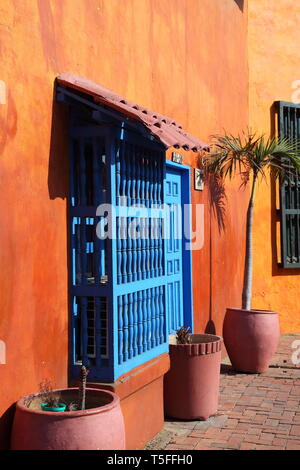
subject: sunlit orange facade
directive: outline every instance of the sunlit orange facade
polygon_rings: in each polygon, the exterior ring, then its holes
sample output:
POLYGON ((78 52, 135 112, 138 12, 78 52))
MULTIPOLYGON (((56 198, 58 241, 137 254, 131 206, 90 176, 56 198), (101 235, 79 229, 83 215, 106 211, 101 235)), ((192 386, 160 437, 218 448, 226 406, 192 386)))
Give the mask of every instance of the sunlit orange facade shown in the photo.
MULTIPOLYGON (((68 322, 67 223, 68 169, 67 110, 54 100, 54 82, 59 73, 68 72, 89 79, 131 100, 175 119, 191 134, 209 143, 211 135, 225 130, 234 134, 250 127, 260 132, 270 133, 270 108, 275 100, 290 100, 293 80, 298 80, 300 31, 298 27, 300 8, 293 0, 285 0, 272 5, 266 0, 242 0, 91 0, 24 0, 1 0, 0 53, 1 58, 0 79, 6 84, 6 100, 0 107, 1 249, 0 339, 6 343, 6 364, 0 364, 1 390, 0 447, 8 445, 13 403, 21 396, 37 390, 39 382, 45 377, 52 379, 58 388, 68 386, 68 322), (287 22, 293 34, 288 34, 285 26, 287 22)), ((204 204, 205 235, 203 249, 193 251, 193 303, 195 332, 221 332, 226 307, 240 307, 243 276, 246 208, 249 190, 239 190, 240 182, 235 181, 218 190, 206 182, 204 191, 194 191, 194 175, 191 171, 192 204, 204 204)), ((282 332, 299 332, 300 328, 298 297, 300 271, 284 272, 275 263, 274 228, 276 213, 271 185, 262 184, 258 193, 255 217, 254 245, 255 249, 253 306, 280 311, 282 332)), ((197 166, 198 154, 182 151, 185 165, 197 166)))

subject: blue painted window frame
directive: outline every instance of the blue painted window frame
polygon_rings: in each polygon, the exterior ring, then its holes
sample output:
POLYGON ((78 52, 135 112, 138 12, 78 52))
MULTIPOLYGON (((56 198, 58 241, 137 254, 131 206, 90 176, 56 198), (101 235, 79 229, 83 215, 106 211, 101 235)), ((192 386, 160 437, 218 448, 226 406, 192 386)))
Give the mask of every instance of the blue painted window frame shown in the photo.
MULTIPOLYGON (((171 169, 181 174, 181 188, 182 202, 181 200, 182 207, 187 204, 189 207, 188 216, 186 221, 188 226, 183 229, 183 234, 185 235, 182 240, 182 254, 183 258, 182 262, 183 272, 183 277, 184 319, 184 327, 190 327, 190 332, 194 332, 193 298, 192 277, 192 251, 186 249, 186 243, 191 243, 191 232, 192 228, 191 223, 192 219, 191 208, 191 169, 188 165, 179 164, 170 160, 166 160, 166 170, 171 169)), ((182 218, 182 222, 184 222, 184 218, 182 218)))
MULTIPOLYGON (((86 363, 90 371, 89 380, 108 382, 113 382, 122 375, 136 367, 168 351, 167 319, 165 319, 163 343, 136 357, 130 359, 121 365, 118 360, 118 296, 126 294, 132 288, 132 284, 118 285, 117 280, 117 254, 116 237, 114 236, 108 241, 108 274, 110 281, 100 289, 96 287, 74 285, 74 270, 72 265, 70 271, 70 309, 71 313, 70 336, 70 374, 72 378, 78 377, 81 365, 76 359, 75 343, 77 306, 74 300, 83 297, 106 297, 108 304, 108 358, 100 360, 97 366, 86 363)), ((116 190, 115 186, 116 176, 116 151, 115 146, 116 139, 129 139, 129 134, 134 137, 134 142, 140 142, 144 145, 148 145, 164 153, 164 164, 165 162, 165 149, 162 145, 151 138, 147 139, 145 134, 139 134, 139 130, 127 123, 127 131, 123 127, 125 123, 117 119, 112 126, 110 117, 110 124, 97 129, 95 123, 91 124, 89 136, 102 135, 106 140, 105 144, 107 160, 107 177, 109 189, 107 202, 113 204, 116 208, 116 219, 120 210, 116 206, 116 190)), ((74 246, 72 242, 72 217, 95 217, 95 207, 81 209, 72 207, 73 194, 71 190, 68 212, 68 217, 70 225, 70 255, 71 263, 74 246)), ((134 286, 143 290, 157 287, 166 285, 166 275, 155 279, 141 280, 134 286)), ((70 107, 70 134, 71 138, 81 132, 76 127, 75 123, 80 114, 80 109, 70 107)), ((71 162, 71 172, 70 183, 71 189, 73 183, 72 164, 71 162)), ((101 119, 101 106, 99 108, 97 117, 101 119)), ((114 235, 116 230, 116 220, 114 220, 113 227, 114 235)), ((73 149, 71 145, 70 151, 72 163, 73 155, 73 149)), ((164 184, 162 184, 162 191, 164 200, 164 184)), ((163 172, 165 173, 165 166, 163 172)))

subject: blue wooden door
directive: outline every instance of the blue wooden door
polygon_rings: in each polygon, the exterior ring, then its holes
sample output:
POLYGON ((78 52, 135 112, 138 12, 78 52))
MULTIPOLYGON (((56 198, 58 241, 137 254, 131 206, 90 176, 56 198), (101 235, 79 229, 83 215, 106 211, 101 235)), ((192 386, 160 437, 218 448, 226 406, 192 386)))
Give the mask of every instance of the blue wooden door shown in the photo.
POLYGON ((184 325, 183 294, 183 275, 182 244, 182 226, 183 228, 182 220, 183 216, 182 211, 182 195, 181 174, 170 168, 167 170, 165 184, 165 203, 168 207, 166 238, 166 257, 167 291, 167 311, 169 322, 169 334, 172 334, 176 330, 184 325))

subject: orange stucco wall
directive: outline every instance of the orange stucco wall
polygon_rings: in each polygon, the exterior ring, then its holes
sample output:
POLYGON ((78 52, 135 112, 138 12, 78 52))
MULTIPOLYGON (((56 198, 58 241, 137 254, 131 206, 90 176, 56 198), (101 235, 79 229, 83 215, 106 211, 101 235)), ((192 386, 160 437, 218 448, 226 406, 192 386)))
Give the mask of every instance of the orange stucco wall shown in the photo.
MULTIPOLYGON (((0 239, 0 340, 5 341, 7 350, 6 365, 0 365, 1 388, 0 393, 0 448, 9 434, 10 405, 21 396, 37 390, 39 382, 47 376, 59 387, 67 385, 68 312, 67 303, 67 242, 66 197, 68 190, 67 114, 64 107, 53 103, 53 88, 55 77, 61 72, 70 72, 90 79, 136 102, 176 119, 192 134, 206 140, 212 134, 226 129, 234 133, 246 127, 248 120, 247 18, 245 2, 229 0, 63 0, 2 0, 0 8, 0 77, 7 85, 7 103, 0 105, 0 173, 1 188, 0 209, 1 222, 0 239)), ((209 202, 208 184, 204 192, 192 192, 193 203, 205 204, 205 247, 193 253, 193 278, 195 323, 196 331, 220 331, 226 306, 239 306, 241 301, 245 215, 243 205, 246 195, 228 184, 226 205, 221 187, 214 191, 214 208, 225 228, 219 226, 209 202)), ((187 154, 184 162, 196 166, 196 154, 187 154)))
MULTIPOLYGON (((300 32, 299 28, 300 14, 300 3, 292 0, 273 2, 266 0, 250 0, 249 5, 249 40, 248 44, 249 62, 249 117, 251 129, 268 134, 273 133, 273 113, 271 107, 275 100, 293 101, 292 95, 296 90, 292 88, 293 83, 300 78, 300 32)), ((254 224, 255 228, 254 235, 254 277, 253 306, 257 308, 272 309, 279 312, 282 332, 300 332, 300 325, 299 292, 300 286, 300 269, 287 270, 279 268, 277 262, 280 257, 280 240, 278 236, 278 219, 276 212, 278 201, 274 184, 269 181, 261 184, 257 196, 254 224)))

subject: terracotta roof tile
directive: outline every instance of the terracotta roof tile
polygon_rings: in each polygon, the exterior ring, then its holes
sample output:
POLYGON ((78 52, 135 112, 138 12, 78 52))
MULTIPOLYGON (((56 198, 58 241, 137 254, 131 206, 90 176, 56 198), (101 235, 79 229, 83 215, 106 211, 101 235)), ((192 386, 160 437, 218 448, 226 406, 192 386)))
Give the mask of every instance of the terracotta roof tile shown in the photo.
POLYGON ((193 137, 182 129, 182 126, 175 121, 163 115, 154 112, 146 108, 135 103, 131 102, 91 81, 71 74, 65 73, 58 76, 57 80, 60 84, 74 89, 92 96, 98 102, 112 108, 129 117, 142 123, 148 130, 152 134, 158 138, 167 148, 172 147, 180 147, 186 150, 200 151, 201 150, 209 150, 209 146, 200 140, 193 137))

